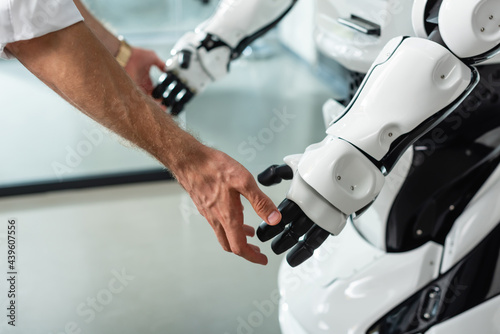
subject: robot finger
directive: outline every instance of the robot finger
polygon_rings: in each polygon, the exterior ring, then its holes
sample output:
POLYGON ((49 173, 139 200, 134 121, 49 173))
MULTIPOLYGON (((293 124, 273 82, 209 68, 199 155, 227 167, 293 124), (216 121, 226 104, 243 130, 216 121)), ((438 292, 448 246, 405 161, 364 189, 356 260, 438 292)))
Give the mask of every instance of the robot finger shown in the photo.
POLYGON ((294 221, 289 224, 281 234, 276 237, 273 241, 271 246, 273 250, 276 254, 281 254, 294 246, 298 243, 300 238, 314 226, 314 224, 306 215, 301 215, 294 221))
POLYGON ((163 104, 168 107, 172 106, 177 99, 177 96, 183 89, 182 85, 178 82, 176 82, 176 85, 168 92, 166 97, 164 97, 162 104, 163 104))
POLYGON ((292 201, 286 199, 278 206, 278 210, 282 213, 282 220, 278 224, 273 226, 269 225, 265 222, 262 222, 257 231, 257 235, 259 239, 263 242, 267 241, 273 238, 282 232, 289 223, 293 221, 301 214, 303 215, 302 210, 292 201))
POLYGON ((191 62, 192 56, 192 52, 188 50, 182 50, 179 54, 179 61, 180 67, 184 69, 188 69, 191 62))
POLYGON ((308 231, 303 240, 298 243, 287 255, 287 261, 291 267, 295 267, 299 265, 311 257, 316 249, 327 239, 330 234, 329 232, 316 225, 308 231))
POLYGON ((176 80, 176 76, 174 74, 167 72, 168 73, 164 73, 160 78, 160 82, 161 81, 154 89, 152 93, 152 95, 155 99, 159 99, 163 98, 163 95, 170 85, 170 84, 176 80))
MULTIPOLYGON (((190 90, 186 88, 183 95, 176 101, 172 107, 171 112, 172 116, 176 116, 184 109, 184 105, 191 100, 191 99, 194 95, 190 90)), ((182 91, 178 96, 183 93, 182 91)))
POLYGON ((293 170, 288 165, 285 164, 281 165, 273 165, 268 168, 264 171, 258 175, 258 182, 265 186, 269 186, 280 183, 282 179, 289 180, 293 178, 293 170))

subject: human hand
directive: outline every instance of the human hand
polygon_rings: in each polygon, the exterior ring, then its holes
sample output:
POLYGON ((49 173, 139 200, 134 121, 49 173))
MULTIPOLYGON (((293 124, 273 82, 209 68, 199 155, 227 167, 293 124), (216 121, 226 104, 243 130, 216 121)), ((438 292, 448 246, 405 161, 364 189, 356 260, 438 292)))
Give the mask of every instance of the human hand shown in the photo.
POLYGON ((154 51, 143 49, 142 48, 132 47, 131 50, 131 54, 130 58, 125 67, 126 71, 132 79, 142 90, 142 91, 150 96, 153 90, 153 85, 150 76, 150 71, 151 67, 155 66, 163 71, 166 64, 158 57, 154 51))
POLYGON ((256 213, 267 223, 275 226, 281 219, 281 215, 273 203, 258 187, 252 175, 240 164, 222 152, 206 147, 197 151, 189 166, 183 166, 178 172, 174 172, 179 182, 187 191, 201 214, 205 217, 212 227, 218 239, 224 250, 231 252, 252 262, 264 265, 267 264, 267 258, 258 247, 247 242, 247 237, 253 237, 255 233, 254 228, 243 223, 243 206, 241 202, 241 195, 248 199, 256 213))

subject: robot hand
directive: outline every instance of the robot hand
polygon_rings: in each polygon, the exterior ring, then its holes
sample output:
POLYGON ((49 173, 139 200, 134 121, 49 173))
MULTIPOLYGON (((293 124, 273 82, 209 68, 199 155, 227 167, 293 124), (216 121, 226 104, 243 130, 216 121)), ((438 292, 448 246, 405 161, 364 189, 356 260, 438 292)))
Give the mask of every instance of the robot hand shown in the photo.
POLYGON ((172 57, 166 63, 165 73, 160 78, 160 82, 153 92, 153 97, 157 99, 162 99, 162 103, 167 107, 171 107, 171 114, 176 115, 180 113, 185 105, 194 95, 203 91, 209 83, 225 76, 228 72, 232 51, 230 47, 213 35, 200 33, 188 32, 177 42, 172 51, 172 57))
MULTIPOLYGON (((302 262, 303 257, 307 258, 311 256, 313 251, 328 237, 329 233, 315 225, 293 201, 286 199, 277 207, 282 214, 282 219, 279 224, 272 226, 262 223, 257 230, 257 235, 260 240, 264 242, 274 238, 271 247, 276 254, 280 254, 295 246, 295 248, 288 254, 287 259, 291 266, 295 266, 302 262), (298 246, 299 239, 307 233, 314 226, 322 236, 319 240, 317 235, 313 236, 310 232, 298 246)), ((269 186, 280 183, 282 179, 289 180, 293 178, 293 169, 289 166, 285 164, 280 166, 276 165, 271 166, 262 173, 258 175, 258 180, 262 185, 269 186)))
POLYGON ((287 255, 287 261, 290 266, 294 267, 300 264, 312 256, 314 252, 328 237, 331 234, 317 225, 305 215, 298 205, 286 198, 278 207, 283 217, 281 222, 275 226, 271 226, 264 223, 260 225, 257 234, 260 240, 264 242, 269 240, 275 237, 271 245, 272 249, 276 254, 280 254, 288 250, 293 247, 293 248, 287 255))
POLYGON ((285 200, 279 207, 283 217, 282 221, 276 226, 261 225, 256 233, 261 241, 273 239, 272 248, 277 254, 294 247, 286 257, 290 266, 297 266, 313 255, 313 253, 330 234, 336 235, 340 233, 350 215, 359 215, 367 209, 380 193, 385 181, 385 177, 392 169, 399 158, 415 141, 445 118, 474 89, 478 79, 477 70, 464 63, 443 46, 426 39, 401 37, 391 40, 379 55, 352 101, 343 114, 331 123, 324 140, 307 148, 303 155, 290 156, 284 159, 288 166, 273 166, 259 176, 259 181, 265 185, 279 182, 283 179, 293 179, 285 200))
POLYGON ((358 214, 369 206, 377 196, 384 183, 384 178, 381 172, 373 165, 371 161, 349 144, 332 136, 327 136, 322 142, 309 146, 303 155, 290 156, 285 158, 287 164, 279 166, 273 165, 258 176, 259 183, 267 186, 279 183, 283 179, 292 179, 292 183, 284 201, 278 206, 283 218, 278 225, 272 226, 262 223, 257 230, 257 235, 262 242, 273 239, 271 247, 276 254, 280 254, 292 248, 286 258, 290 266, 294 267, 302 263, 313 255, 314 251, 327 239, 330 234, 337 235, 342 231, 349 215, 356 212, 358 214), (324 177, 326 175, 334 175, 334 178, 324 177))
POLYGON ((231 61, 239 57, 245 48, 256 39, 263 35, 279 22, 295 4, 296 0, 221 0, 213 16, 196 28, 195 32, 188 32, 177 42, 172 51, 172 57, 167 61, 164 75, 160 78, 160 82, 153 92, 153 98, 162 99, 165 106, 172 108, 171 112, 174 116, 181 112, 185 104, 196 94, 200 93, 212 82, 224 77, 228 72, 231 61))
MULTIPOLYGON (((297 204, 286 197, 281 203, 278 208, 282 215, 282 219, 280 223, 272 226, 262 222, 257 231, 258 238, 263 242, 273 239, 271 246, 273 250, 276 254, 280 254, 294 247, 287 255, 287 262, 293 267, 297 266, 312 256, 314 252, 328 237, 330 233, 317 225, 303 212, 297 204)), ((293 178, 293 169, 285 164, 280 166, 274 165, 267 169, 258 176, 258 181, 263 185, 268 186, 280 183, 282 179, 289 180, 293 178)))

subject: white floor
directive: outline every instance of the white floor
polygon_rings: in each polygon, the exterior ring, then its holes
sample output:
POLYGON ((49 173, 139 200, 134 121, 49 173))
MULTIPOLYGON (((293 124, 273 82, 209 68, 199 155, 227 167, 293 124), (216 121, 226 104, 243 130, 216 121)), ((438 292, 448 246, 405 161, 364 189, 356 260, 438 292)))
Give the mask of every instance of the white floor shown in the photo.
MULTIPOLYGON (((221 333, 279 333, 278 314, 272 301, 276 293, 276 276, 281 257, 274 255, 267 244, 263 245, 255 238, 254 242, 263 248, 270 261, 265 267, 252 264, 222 250, 210 227, 198 213, 189 198, 175 182, 159 183, 64 192, 4 199, 0 203, 0 262, 2 277, 8 272, 6 267, 7 247, 6 237, 8 219, 17 219, 17 316, 15 328, 8 326, 5 315, 7 295, 6 281, 2 278, 0 286, 0 303, 2 311, 0 333, 30 334, 35 333, 78 333, 75 328, 81 329, 81 333, 105 334, 118 333, 221 333)), ((286 191, 286 183, 267 190, 275 202, 280 202, 286 191)), ((261 222, 246 202, 245 217, 247 223, 256 226, 261 222)))

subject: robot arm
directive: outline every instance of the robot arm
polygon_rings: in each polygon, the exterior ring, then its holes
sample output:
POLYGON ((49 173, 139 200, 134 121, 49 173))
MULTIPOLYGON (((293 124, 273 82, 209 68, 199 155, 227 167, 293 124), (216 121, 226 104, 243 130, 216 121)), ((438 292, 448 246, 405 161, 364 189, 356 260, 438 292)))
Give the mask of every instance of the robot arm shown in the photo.
MULTIPOLYGON (((478 29, 477 33, 483 32, 485 26, 496 29, 492 35, 479 41, 471 34, 459 43, 462 49, 467 49, 464 45, 473 45, 461 59, 454 55, 458 53, 457 39, 448 39, 457 25, 444 21, 434 35, 440 31, 444 45, 424 38, 395 38, 387 44, 374 63, 353 100, 342 115, 331 123, 327 130, 327 136, 322 142, 309 146, 303 155, 284 158, 287 166, 274 167, 260 175, 260 180, 267 184, 277 182, 293 173, 292 184, 284 202, 279 206, 284 219, 277 226, 261 225, 256 233, 262 242, 273 239, 272 248, 278 254, 294 247, 287 255, 287 261, 292 266, 296 266, 312 256, 314 251, 330 234, 337 235, 344 227, 348 216, 362 213, 376 198, 384 184, 384 176, 389 173, 401 155, 420 137, 439 123, 455 109, 475 87, 479 78, 477 71, 472 65, 498 52, 500 40, 500 6, 496 0, 477 0, 470 10, 471 29, 478 29), (495 18, 495 23, 490 25, 491 17, 495 18), (481 18, 476 18, 477 12, 481 13, 481 18)), ((443 16, 460 15, 465 16, 464 9, 451 0, 443 0, 440 12, 443 16)))
POLYGON ((225 76, 229 69, 230 62, 239 57, 246 47, 273 27, 284 17, 293 6, 296 0, 222 0, 213 16, 196 28, 195 32, 188 32, 177 42, 172 51, 172 57, 166 62, 166 72, 160 79, 160 84, 153 90, 153 98, 163 99, 163 104, 168 107, 172 107, 171 113, 175 115, 182 111, 184 105, 196 94, 204 90, 209 83, 225 76))

